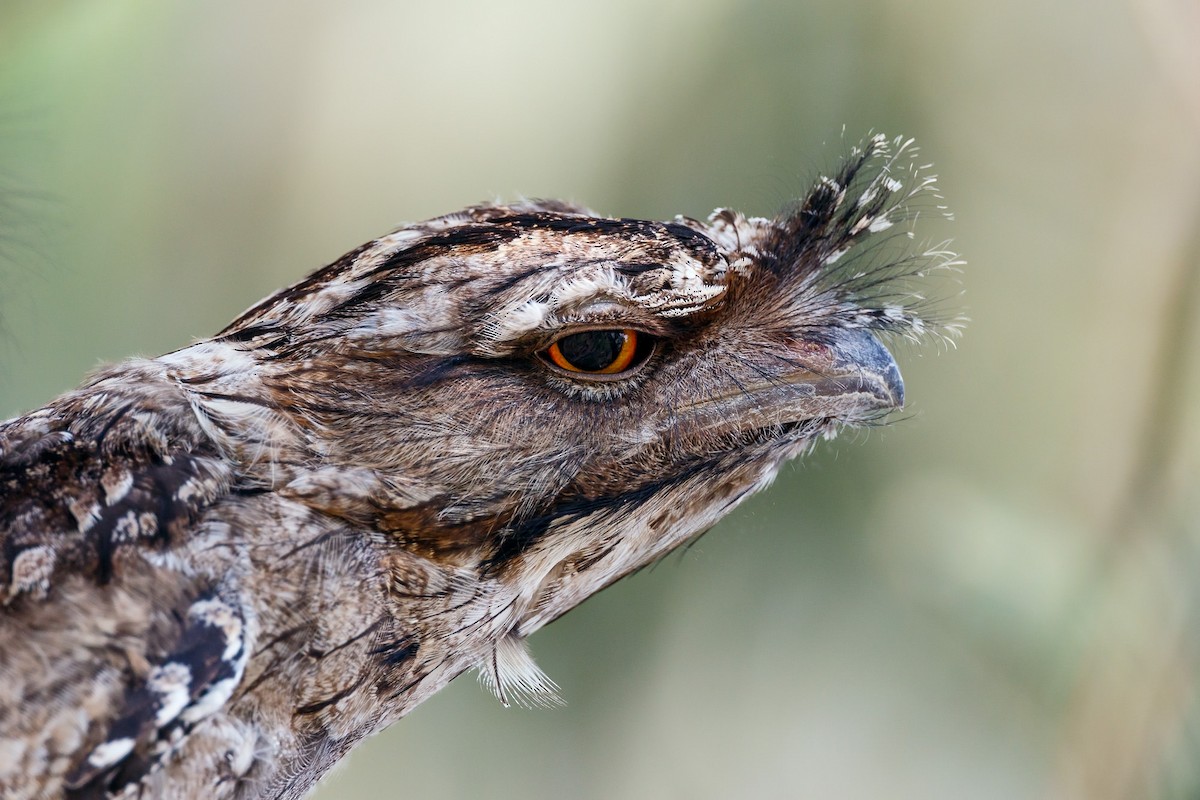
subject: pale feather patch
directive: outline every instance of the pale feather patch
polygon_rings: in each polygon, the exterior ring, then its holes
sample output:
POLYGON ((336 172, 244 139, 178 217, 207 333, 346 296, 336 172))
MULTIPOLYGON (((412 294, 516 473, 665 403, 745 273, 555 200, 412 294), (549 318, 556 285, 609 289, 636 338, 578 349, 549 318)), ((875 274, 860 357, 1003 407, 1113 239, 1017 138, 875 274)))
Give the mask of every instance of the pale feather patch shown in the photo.
POLYGON ((128 736, 103 743, 95 748, 89 756, 88 763, 94 769, 103 770, 120 762, 132 752, 136 741, 128 736))
POLYGON ((214 341, 203 341, 161 356, 157 361, 166 368, 168 377, 176 380, 183 376, 192 376, 201 372, 210 379, 253 372, 258 365, 254 358, 245 350, 228 342, 214 341))
POLYGON ((494 694, 506 708, 513 703, 529 708, 534 707, 548 708, 565 704, 558 692, 558 687, 535 663, 528 649, 526 639, 511 635, 506 635, 497 641, 488 662, 477 666, 480 683, 494 694))
POLYGON ((566 281, 552 287, 545 300, 528 300, 516 305, 501 309, 490 316, 483 325, 481 339, 493 348, 518 340, 543 328, 556 326, 558 322, 554 315, 560 311, 604 300, 632 300, 628 285, 609 267, 601 267, 590 271, 585 271, 566 281))
POLYGON ((438 224, 443 218, 428 221, 421 227, 406 225, 380 238, 377 242, 380 248, 390 253, 401 252, 428 238, 430 234, 428 229, 441 229, 452 226, 448 224, 438 224))
POLYGON ((500 311, 485 323, 483 329, 483 339, 494 342, 500 342, 518 339, 540 328, 551 310, 550 303, 530 300, 515 307, 500 311))
POLYGON ((127 470, 122 469, 115 471, 106 471, 101 478, 101 485, 105 492, 105 504, 111 506, 124 498, 133 486, 133 474, 127 470))
POLYGON ((394 508, 410 508, 430 501, 437 493, 435 489, 401 475, 384 475, 375 469, 331 466, 303 471, 279 490, 281 496, 296 499, 310 507, 319 509, 335 515, 358 511, 373 512, 384 506, 394 508))
POLYGON ((192 674, 190 668, 180 662, 170 662, 152 670, 147 681, 147 688, 158 696, 159 707, 155 716, 155 723, 160 729, 176 718, 189 703, 192 680, 192 674))
POLYGON ((339 306, 346 301, 354 297, 365 288, 371 282, 369 278, 365 277, 327 283, 318 294, 310 298, 304 306, 305 315, 309 318, 316 318, 339 306))
POLYGON ((227 603, 217 598, 210 598, 195 602, 188 608, 188 616, 197 621, 221 630, 225 643, 221 657, 223 661, 232 661, 242 648, 243 621, 241 615, 227 603))
POLYGON ((240 660, 235 664, 236 674, 229 678, 216 682, 200 696, 180 714, 180 720, 185 723, 192 723, 207 717, 221 708, 229 700, 241 679, 245 664, 249 654, 245 652, 240 660))
POLYGON ((17 774, 23 762, 27 747, 26 743, 16 739, 0 739, 0 779, 6 779, 17 774))
POLYGON ((556 287, 552 294, 550 304, 551 308, 556 311, 606 298, 615 298, 629 297, 631 293, 627 284, 621 280, 613 269, 604 267, 569 280, 556 287))
POLYGON ((28 548, 17 554, 12 563, 10 584, 4 602, 8 602, 19 594, 30 593, 37 599, 45 597, 49 589, 50 581, 56 562, 54 549, 46 544, 28 548))
POLYGON ((391 306, 384 306, 362 317, 345 335, 354 338, 375 338, 386 339, 396 337, 402 337, 427 327, 427 321, 413 309, 391 306))
POLYGON ((849 248, 840 248, 842 249, 835 250, 831 252, 822 259, 822 265, 829 266, 835 263, 843 257, 848 252, 849 248))

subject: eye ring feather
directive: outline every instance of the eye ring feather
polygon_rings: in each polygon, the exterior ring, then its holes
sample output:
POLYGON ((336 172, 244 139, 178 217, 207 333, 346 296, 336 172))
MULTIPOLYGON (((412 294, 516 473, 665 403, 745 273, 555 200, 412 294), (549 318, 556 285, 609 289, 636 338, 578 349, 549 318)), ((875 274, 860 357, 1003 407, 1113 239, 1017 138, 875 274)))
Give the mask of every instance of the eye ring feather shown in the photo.
POLYGON ((538 354, 543 361, 562 374, 580 378, 600 380, 622 379, 628 377, 645 363, 655 348, 656 337, 631 328, 598 328, 568 333, 560 337, 538 354))

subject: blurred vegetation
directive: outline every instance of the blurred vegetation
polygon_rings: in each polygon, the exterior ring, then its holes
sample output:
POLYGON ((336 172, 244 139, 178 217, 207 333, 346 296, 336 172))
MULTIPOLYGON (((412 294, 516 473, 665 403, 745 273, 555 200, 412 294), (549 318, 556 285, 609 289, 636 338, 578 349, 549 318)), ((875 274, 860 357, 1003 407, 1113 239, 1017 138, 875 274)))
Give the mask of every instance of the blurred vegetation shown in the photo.
POLYGON ((1200 651, 1200 390, 1197 271, 1200 260, 1200 10, 1186 0, 1061 0, 1055 3, 848 2, 374 3, 3 0, 0 12, 0 418, 37 405, 73 385, 97 362, 173 349, 217 329, 257 298, 395 225, 494 197, 565 196, 611 214, 665 218, 725 205, 768 215, 872 129, 918 138, 958 221, 922 220, 921 233, 934 242, 950 235, 970 262, 963 277, 971 326, 957 351, 901 349, 912 409, 897 425, 829 445, 688 550, 598 596, 533 640, 542 666, 563 686, 569 707, 556 711, 504 710, 464 678, 358 752, 325 784, 318 797, 722 798, 726 797, 1051 798, 1196 797, 1200 792, 1197 668, 1200 651))

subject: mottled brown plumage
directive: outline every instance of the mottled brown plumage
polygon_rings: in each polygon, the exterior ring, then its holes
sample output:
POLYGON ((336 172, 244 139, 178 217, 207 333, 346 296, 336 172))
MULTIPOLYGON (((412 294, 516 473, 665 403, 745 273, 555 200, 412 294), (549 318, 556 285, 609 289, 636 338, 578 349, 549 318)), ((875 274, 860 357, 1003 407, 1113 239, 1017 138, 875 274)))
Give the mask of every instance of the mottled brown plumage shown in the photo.
POLYGON ((110 366, 50 405, 0 426, 0 795, 6 798, 138 796, 201 798, 297 798, 358 741, 392 723, 463 671, 478 667, 502 699, 553 700, 553 686, 525 655, 524 639, 600 589, 710 527, 747 495, 767 485, 781 464, 844 426, 874 421, 904 402, 899 372, 876 334, 921 337, 932 329, 907 283, 924 269, 952 263, 944 251, 899 256, 856 244, 907 219, 907 200, 931 185, 909 162, 905 143, 876 137, 793 208, 769 221, 717 210, 708 222, 609 219, 560 202, 480 207, 404 228, 374 241, 257 305, 216 336, 160 358, 110 366))

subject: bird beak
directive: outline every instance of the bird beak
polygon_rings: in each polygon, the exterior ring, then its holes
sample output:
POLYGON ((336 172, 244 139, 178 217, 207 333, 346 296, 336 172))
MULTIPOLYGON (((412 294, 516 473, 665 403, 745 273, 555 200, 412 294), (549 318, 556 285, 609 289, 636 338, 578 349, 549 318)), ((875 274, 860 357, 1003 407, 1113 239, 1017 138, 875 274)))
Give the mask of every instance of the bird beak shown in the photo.
POLYGON ((819 348, 823 351, 811 366, 796 376, 802 381, 813 385, 817 396, 838 397, 854 397, 868 411, 872 405, 879 411, 898 409, 904 406, 904 383, 897 364, 892 355, 873 334, 863 330, 849 329, 835 329, 819 348))
POLYGON ((675 409, 674 413, 691 419, 704 428, 731 427, 743 430, 764 428, 810 420, 824 420, 852 423, 874 419, 904 405, 904 385, 899 369, 890 352, 867 330, 833 328, 822 332, 819 338, 797 338, 788 345, 783 360, 787 367, 775 375, 766 375, 761 368, 743 373, 741 378, 725 390, 675 409))

